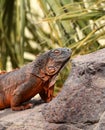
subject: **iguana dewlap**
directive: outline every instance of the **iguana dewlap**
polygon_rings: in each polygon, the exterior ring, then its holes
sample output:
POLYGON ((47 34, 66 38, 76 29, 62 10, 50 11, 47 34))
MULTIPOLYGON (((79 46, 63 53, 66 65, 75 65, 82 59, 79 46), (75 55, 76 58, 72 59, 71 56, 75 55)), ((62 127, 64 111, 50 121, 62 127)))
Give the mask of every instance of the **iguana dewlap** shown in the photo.
POLYGON ((29 100, 37 94, 39 93, 39 94, 44 101, 47 102, 51 101, 53 97, 54 87, 57 75, 61 69, 70 58, 71 54, 71 50, 66 48, 60 48, 52 50, 51 50, 41 55, 34 61, 26 65, 19 69, 14 70, 14 71, 2 73, 0 75, 0 109, 3 109, 11 106, 12 110, 22 110, 27 109, 32 107, 32 104, 30 103, 22 104, 25 102, 29 100))

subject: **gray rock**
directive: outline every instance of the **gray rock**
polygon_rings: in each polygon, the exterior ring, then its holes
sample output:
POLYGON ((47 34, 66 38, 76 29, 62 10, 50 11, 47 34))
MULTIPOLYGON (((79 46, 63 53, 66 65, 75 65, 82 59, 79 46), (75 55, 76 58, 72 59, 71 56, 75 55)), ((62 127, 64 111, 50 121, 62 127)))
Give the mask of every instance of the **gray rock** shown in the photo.
MULTIPOLYGON (((75 127, 85 130, 93 130, 97 125, 101 117, 101 116, 105 110, 105 49, 103 49, 96 52, 82 56, 76 57, 78 58, 73 59, 72 64, 72 69, 69 76, 64 85, 62 90, 55 99, 53 99, 50 103, 46 104, 42 112, 44 117, 48 122, 52 123, 61 124, 59 123, 67 124, 65 123, 70 124, 68 125, 74 124, 75 127)), ((100 129, 94 129, 97 130, 102 130, 100 129)), ((105 125, 104 128, 105 130, 105 125)))
POLYGON ((44 105, 40 99, 39 98, 34 100, 33 100, 35 104, 35 107, 31 109, 29 109, 22 111, 12 111, 9 107, 9 109, 0 110, 0 130, 42 130, 44 129, 44 125, 46 121, 44 119, 42 115, 42 112, 41 111, 44 105))
POLYGON ((46 130, 83 130, 76 127, 74 125, 62 124, 64 123, 60 124, 49 123, 51 124, 47 123, 46 124, 44 128, 46 130))
POLYGON ((105 111, 101 116, 99 122, 94 129, 95 130, 105 130, 105 111))
POLYGON ((6 128, 6 127, 0 124, 0 130, 5 130, 6 128))

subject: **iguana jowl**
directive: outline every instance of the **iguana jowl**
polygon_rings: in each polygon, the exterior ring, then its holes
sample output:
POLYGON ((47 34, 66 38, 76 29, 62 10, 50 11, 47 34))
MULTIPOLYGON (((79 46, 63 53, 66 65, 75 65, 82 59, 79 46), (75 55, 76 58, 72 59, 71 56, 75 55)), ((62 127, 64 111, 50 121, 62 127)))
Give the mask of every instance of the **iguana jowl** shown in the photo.
POLYGON ((11 106, 12 110, 22 110, 27 109, 32 107, 32 104, 30 103, 22 104, 25 102, 29 100, 34 96, 39 93, 39 94, 41 97, 45 102, 49 102, 53 97, 54 86, 56 79, 57 75, 61 69, 70 58, 71 54, 71 50, 66 48, 60 48, 52 50, 51 50, 41 55, 34 61, 26 65, 19 69, 14 70, 10 72, 1 73, 0 76, 0 109, 3 109, 11 106))

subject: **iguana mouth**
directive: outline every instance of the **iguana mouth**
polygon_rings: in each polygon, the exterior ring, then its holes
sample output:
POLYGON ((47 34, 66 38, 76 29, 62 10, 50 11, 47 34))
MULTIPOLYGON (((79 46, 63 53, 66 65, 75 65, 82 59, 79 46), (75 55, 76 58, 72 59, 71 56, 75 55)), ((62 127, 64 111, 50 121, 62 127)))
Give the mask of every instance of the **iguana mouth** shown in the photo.
POLYGON ((70 56, 65 60, 63 66, 65 64, 70 60, 71 56, 70 56))
POLYGON ((62 67, 69 61, 71 57, 70 57, 68 58, 64 61, 64 62, 61 67, 62 67))
POLYGON ((58 72, 57 73, 57 74, 65 67, 66 63, 70 60, 71 56, 69 56, 63 63, 60 68, 58 72))

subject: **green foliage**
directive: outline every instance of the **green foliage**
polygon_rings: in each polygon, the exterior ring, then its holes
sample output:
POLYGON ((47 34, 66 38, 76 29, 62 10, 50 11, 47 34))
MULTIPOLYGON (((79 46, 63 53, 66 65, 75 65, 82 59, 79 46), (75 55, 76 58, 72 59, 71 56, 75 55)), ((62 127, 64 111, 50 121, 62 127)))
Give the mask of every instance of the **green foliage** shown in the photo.
MULTIPOLYGON (((7 69, 7 63, 9 58, 13 68, 16 68, 32 60, 30 57, 30 55, 34 57, 38 54, 52 48, 50 36, 50 34, 43 29, 42 25, 36 23, 40 17, 34 9, 34 12, 32 7, 31 9, 32 3, 31 5, 31 1, 27 0, 21 0, 23 1, 15 0, 0 0, 0 67, 3 71, 3 69, 7 69), (28 56, 24 54, 26 54, 31 54, 28 56)), ((54 41, 57 41, 55 40, 57 39, 53 38, 54 41)))
MULTIPOLYGON (((87 0, 80 1, 72 0, 71 1, 67 0, 60 0, 62 1, 56 0, 46 0, 46 2, 42 0, 41 0, 40 0, 40 4, 43 1, 44 7, 46 6, 45 5, 49 7, 49 14, 47 9, 45 18, 41 21, 46 22, 48 22, 51 26, 52 24, 52 30, 57 33, 56 37, 57 36, 56 38, 60 46, 67 46, 73 49, 73 55, 89 53, 96 50, 101 48, 105 46, 101 44, 100 44, 99 40, 105 40, 105 14, 105 8, 104 10, 105 5, 105 1, 103 0, 97 0, 99 1, 93 0, 95 1, 91 0, 87 1, 87 0)), ((46 10, 44 9, 46 8, 42 8, 45 12, 46 10)))

